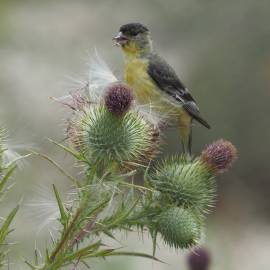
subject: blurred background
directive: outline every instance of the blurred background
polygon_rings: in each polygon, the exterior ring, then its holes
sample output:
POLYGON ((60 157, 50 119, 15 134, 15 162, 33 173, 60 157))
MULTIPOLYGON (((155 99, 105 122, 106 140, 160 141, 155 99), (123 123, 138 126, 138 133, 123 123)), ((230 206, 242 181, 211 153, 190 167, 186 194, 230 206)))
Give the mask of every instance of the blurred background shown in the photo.
MULTIPOLYGON (((50 96, 61 96, 67 94, 75 85, 73 78, 78 79, 85 78, 89 56, 96 48, 117 76, 121 78, 123 62, 120 50, 111 43, 121 24, 129 22, 142 22, 150 28, 154 42, 154 46, 175 69, 198 102, 202 113, 213 127, 210 131, 198 125, 194 129, 194 151, 197 155, 207 143, 219 138, 231 140, 239 150, 239 159, 230 172, 218 178, 218 205, 208 219, 204 244, 211 253, 212 262, 211 269, 220 270, 244 269, 249 270, 269 269, 270 233, 270 180, 269 167, 270 141, 269 105, 270 97, 270 2, 266 0, 232 0, 222 1, 198 0, 98 1, 90 0, 6 1, 0 0, 0 122, 6 126, 15 145, 21 145, 49 155, 74 175, 78 175, 78 170, 73 169, 73 160, 51 144, 46 138, 52 138, 58 141, 64 139, 64 120, 67 116, 67 110, 50 100, 50 96)), ((35 246, 43 250, 48 241, 49 230, 53 230, 52 225, 42 223, 54 215, 51 188, 53 182, 64 192, 69 189, 69 181, 46 161, 36 157, 29 160, 25 167, 17 173, 14 179, 15 185, 0 207, 2 217, 21 199, 24 205, 12 227, 17 229, 11 234, 11 241, 16 242, 10 257, 10 269, 27 269, 23 262, 24 258, 32 260, 35 246), (32 203, 40 199, 40 208, 33 210, 32 203)), ((169 265, 141 259, 118 258, 95 262, 94 269, 135 269, 179 270, 186 269, 186 252, 176 252, 160 243, 157 256, 169 265)), ((133 250, 151 252, 151 242, 147 235, 141 242, 135 233, 124 237, 120 235, 123 245, 133 250)), ((164 152, 170 153, 179 152, 177 132, 173 129, 167 132, 168 144, 164 146, 164 152)))

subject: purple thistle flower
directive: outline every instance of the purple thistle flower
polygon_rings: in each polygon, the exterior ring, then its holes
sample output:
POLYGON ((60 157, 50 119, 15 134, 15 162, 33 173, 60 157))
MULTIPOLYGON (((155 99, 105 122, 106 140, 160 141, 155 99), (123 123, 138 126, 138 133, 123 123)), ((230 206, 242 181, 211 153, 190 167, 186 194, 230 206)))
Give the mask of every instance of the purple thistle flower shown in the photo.
POLYGON ((108 110, 113 114, 117 116, 120 116, 124 114, 129 110, 133 100, 134 99, 132 91, 128 86, 122 83, 115 83, 111 85, 110 85, 107 90, 105 96, 105 104, 108 110))
POLYGON ((230 167, 237 157, 237 150, 234 145, 230 142, 223 139, 219 139, 206 147, 206 149, 202 151, 201 158, 202 161, 207 164, 210 168, 215 170, 215 171, 220 173, 225 171, 230 167))
POLYGON ((203 248, 196 248, 193 252, 189 254, 188 259, 189 270, 207 270, 210 264, 210 256, 207 250, 203 248))

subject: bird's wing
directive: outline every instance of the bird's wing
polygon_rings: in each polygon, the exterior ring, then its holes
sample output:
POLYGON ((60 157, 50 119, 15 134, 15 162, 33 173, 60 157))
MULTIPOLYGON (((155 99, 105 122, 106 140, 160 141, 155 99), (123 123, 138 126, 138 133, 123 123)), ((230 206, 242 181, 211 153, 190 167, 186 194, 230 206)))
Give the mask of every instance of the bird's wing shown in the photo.
POLYGON ((161 91, 163 91, 170 97, 181 104, 184 109, 194 118, 209 129, 210 125, 200 116, 199 109, 195 101, 191 95, 188 90, 179 79, 177 75, 171 66, 164 60, 160 56, 153 54, 149 59, 148 69, 147 71, 149 75, 161 91))

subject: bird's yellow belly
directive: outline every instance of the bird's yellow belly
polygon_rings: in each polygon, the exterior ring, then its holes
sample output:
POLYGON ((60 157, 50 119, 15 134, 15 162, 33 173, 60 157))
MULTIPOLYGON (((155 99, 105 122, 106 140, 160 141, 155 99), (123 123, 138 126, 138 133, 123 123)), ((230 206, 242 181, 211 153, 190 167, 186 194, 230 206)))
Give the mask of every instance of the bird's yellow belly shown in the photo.
POLYGON ((140 60, 134 60, 126 64, 125 73, 125 80, 128 85, 131 86, 135 93, 136 100, 141 104, 151 104, 157 111, 169 113, 174 114, 179 114, 182 110, 181 106, 175 106, 169 101, 168 97, 164 97, 164 93, 158 88, 149 76, 147 72, 147 62, 140 60))

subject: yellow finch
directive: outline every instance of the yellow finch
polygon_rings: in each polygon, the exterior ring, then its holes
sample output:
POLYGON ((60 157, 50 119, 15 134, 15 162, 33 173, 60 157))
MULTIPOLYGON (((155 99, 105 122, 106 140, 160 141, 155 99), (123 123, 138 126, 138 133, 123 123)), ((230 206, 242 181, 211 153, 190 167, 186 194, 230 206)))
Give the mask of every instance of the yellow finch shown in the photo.
POLYGON ((171 66, 155 52, 153 51, 150 33, 147 27, 139 23, 130 23, 121 26, 118 35, 112 39, 121 47, 124 54, 125 66, 124 78, 127 84, 134 89, 136 98, 140 104, 153 104, 153 109, 163 113, 168 114, 177 119, 179 125, 183 152, 189 156, 191 153, 191 130, 192 120, 195 119, 207 128, 211 127, 201 116, 197 104, 187 89, 180 80, 171 66))

